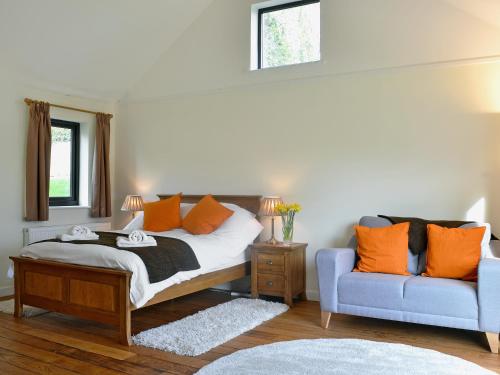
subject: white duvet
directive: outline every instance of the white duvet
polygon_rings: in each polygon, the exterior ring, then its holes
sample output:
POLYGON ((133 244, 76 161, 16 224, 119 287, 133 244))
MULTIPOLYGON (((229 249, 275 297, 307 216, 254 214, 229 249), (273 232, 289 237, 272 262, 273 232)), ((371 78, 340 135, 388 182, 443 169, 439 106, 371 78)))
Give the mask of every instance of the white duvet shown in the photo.
MULTIPOLYGON (((176 238, 185 241, 193 250, 200 265, 199 269, 191 271, 179 272, 166 280, 150 284, 146 267, 141 259, 134 253, 107 246, 87 244, 77 244, 54 242, 35 243, 25 247, 21 251, 21 256, 30 257, 36 259, 44 259, 74 264, 127 270, 132 272, 130 287, 130 301, 137 307, 141 307, 157 293, 171 286, 191 279, 197 276, 243 263, 249 259, 246 249, 260 233, 263 228, 252 213, 236 205, 223 203, 227 207, 235 213, 215 231, 206 235, 192 235, 182 229, 177 229, 164 232, 145 232, 151 235, 176 238)), ((126 234, 143 227, 143 211, 129 223, 123 230, 114 232, 126 234)), ((181 216, 184 217, 194 205, 181 203, 181 216)))
MULTIPOLYGON (((191 271, 180 272, 163 281, 151 284, 149 282, 147 270, 142 260, 134 253, 106 246, 89 244, 77 244, 53 242, 36 243, 25 247, 20 251, 22 256, 38 259, 40 258, 74 264, 121 269, 131 271, 130 295, 131 301, 136 307, 141 307, 157 293, 168 287, 193 278, 199 275, 243 263, 249 259, 245 250, 248 244, 244 244, 236 239, 227 236, 221 235, 216 232, 208 235, 192 235, 181 229, 158 233, 146 232, 149 234, 177 238, 183 240, 191 246, 200 264, 200 269, 191 271)), ((122 233, 127 233, 131 230, 116 231, 122 233)))

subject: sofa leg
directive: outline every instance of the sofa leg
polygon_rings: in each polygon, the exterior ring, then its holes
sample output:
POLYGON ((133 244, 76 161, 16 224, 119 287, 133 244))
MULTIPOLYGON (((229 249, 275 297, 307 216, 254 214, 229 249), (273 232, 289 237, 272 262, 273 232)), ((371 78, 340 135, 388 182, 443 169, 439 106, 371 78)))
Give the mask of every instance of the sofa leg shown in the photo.
POLYGON ((491 352, 497 354, 499 353, 499 333, 497 333, 485 332, 486 336, 491 352))
POLYGON ((321 311, 321 327, 325 329, 327 329, 329 325, 331 316, 331 312, 323 311, 321 311))

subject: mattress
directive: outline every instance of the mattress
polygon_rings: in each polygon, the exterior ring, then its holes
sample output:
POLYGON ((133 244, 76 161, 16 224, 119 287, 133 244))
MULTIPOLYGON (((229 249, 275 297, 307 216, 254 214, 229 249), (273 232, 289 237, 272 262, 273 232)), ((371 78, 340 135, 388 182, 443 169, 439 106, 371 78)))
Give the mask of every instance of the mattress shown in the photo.
MULTIPOLYGON (((147 271, 143 261, 134 253, 102 245, 49 242, 36 243, 25 247, 21 250, 21 256, 29 257, 35 259, 43 259, 81 265, 111 268, 127 270, 132 272, 130 287, 130 302, 137 307, 143 306, 157 293, 171 286, 191 279, 197 276, 241 264, 249 260, 249 255, 246 250, 248 244, 236 242, 231 238, 226 238, 215 233, 206 235, 192 235, 181 229, 176 229, 171 231, 155 233, 145 232, 152 235, 169 237, 181 239, 190 245, 194 252, 200 265, 200 269, 184 272, 180 272, 165 280, 155 283, 149 283, 147 271)), ((115 231, 127 235, 131 230, 115 231)))

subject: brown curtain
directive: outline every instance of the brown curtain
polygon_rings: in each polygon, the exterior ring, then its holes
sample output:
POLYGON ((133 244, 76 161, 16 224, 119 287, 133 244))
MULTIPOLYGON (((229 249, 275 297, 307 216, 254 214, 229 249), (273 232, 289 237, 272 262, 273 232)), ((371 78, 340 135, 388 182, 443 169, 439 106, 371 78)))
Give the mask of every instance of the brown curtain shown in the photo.
POLYGON ((27 141, 26 182, 26 206, 25 219, 28 221, 47 221, 49 217, 49 191, 50 169, 51 145, 51 134, 50 107, 49 103, 39 102, 31 102, 29 109, 29 125, 27 141))
POLYGON ((97 113, 96 118, 97 123, 96 130, 95 159, 93 185, 93 194, 91 214, 92 217, 109 217, 112 215, 111 210, 111 202, 110 169, 109 151, 110 149, 110 122, 111 116, 103 113, 97 113))

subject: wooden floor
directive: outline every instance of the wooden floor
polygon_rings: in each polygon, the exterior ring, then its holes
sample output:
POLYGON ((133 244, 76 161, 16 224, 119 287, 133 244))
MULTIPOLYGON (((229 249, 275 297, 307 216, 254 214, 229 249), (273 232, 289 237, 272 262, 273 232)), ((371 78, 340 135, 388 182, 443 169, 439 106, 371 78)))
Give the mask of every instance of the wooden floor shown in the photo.
MULTIPOLYGON (((334 315, 329 330, 319 328, 319 306, 317 302, 302 301, 296 303, 295 307, 286 313, 198 357, 190 358, 136 346, 124 347, 116 343, 113 330, 104 325, 84 321, 53 313, 27 319, 16 320, 9 315, 0 312, 0 374, 151 374, 169 373, 176 374, 191 374, 199 368, 220 357, 241 349, 278 341, 308 338, 356 338, 388 342, 397 342, 436 350, 463 358, 500 373, 500 357, 488 351, 486 340, 482 333, 339 315, 334 315)), ((134 333, 178 319, 230 299, 226 293, 206 291, 133 312, 132 325, 134 333)))

